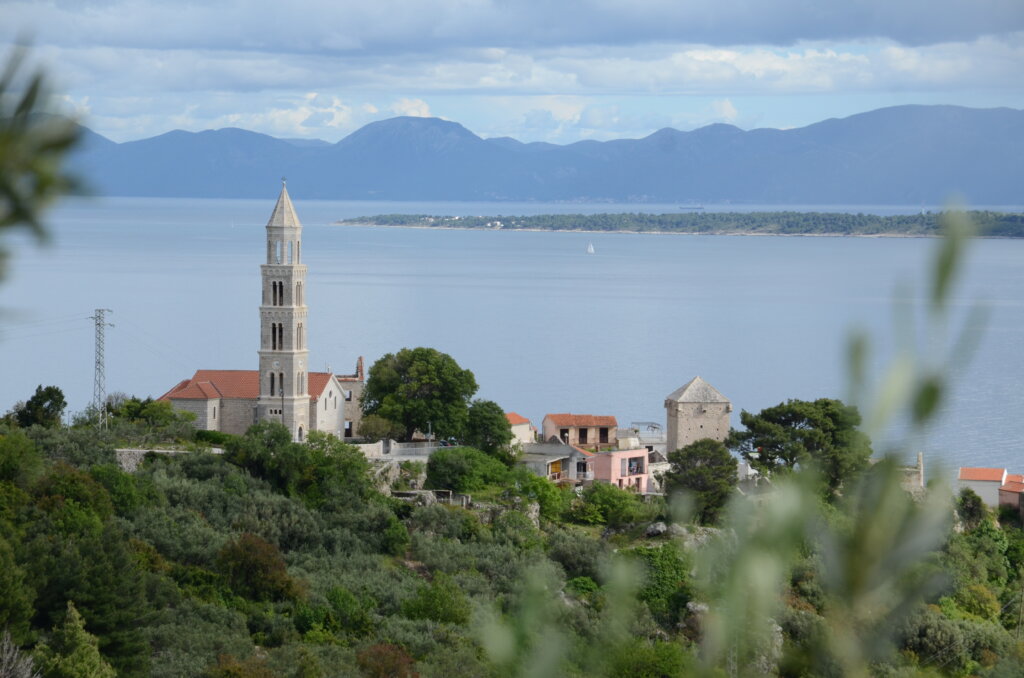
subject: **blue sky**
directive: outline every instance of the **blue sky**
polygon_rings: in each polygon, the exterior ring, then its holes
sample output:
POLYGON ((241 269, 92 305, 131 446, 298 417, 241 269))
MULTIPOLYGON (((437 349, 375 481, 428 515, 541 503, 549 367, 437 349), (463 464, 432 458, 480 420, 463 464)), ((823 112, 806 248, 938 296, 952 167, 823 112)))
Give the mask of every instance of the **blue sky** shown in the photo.
POLYGON ((788 128, 901 103, 1024 108, 1024 0, 359 0, 163 0, 5 0, 0 6, 0 42, 9 47, 22 36, 31 37, 34 58, 51 70, 66 107, 96 131, 120 142, 171 131, 239 127, 282 137, 318 138, 334 142, 369 122, 399 115, 430 115, 457 121, 481 136, 564 143, 587 139, 637 138, 667 126, 686 130, 721 121, 739 126, 788 128))

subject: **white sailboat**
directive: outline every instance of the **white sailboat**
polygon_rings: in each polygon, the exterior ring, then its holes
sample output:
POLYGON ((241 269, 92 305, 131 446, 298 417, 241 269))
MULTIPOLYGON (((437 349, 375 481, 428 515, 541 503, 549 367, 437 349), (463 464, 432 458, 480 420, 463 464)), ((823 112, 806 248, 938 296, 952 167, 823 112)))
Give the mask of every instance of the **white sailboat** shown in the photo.
POLYGON ((588 245, 586 249, 586 253, 591 255, 595 253, 595 250, 593 245, 592 242, 588 242, 588 245))

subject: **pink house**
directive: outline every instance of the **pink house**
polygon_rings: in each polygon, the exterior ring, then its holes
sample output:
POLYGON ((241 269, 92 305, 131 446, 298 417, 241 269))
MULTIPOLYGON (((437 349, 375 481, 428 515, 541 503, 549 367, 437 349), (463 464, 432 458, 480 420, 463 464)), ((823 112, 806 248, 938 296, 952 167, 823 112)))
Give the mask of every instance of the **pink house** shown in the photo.
POLYGON ((593 455, 590 459, 595 481, 603 481, 624 489, 632 489, 641 494, 646 493, 648 488, 648 451, 644 448, 639 449, 608 451, 593 455))

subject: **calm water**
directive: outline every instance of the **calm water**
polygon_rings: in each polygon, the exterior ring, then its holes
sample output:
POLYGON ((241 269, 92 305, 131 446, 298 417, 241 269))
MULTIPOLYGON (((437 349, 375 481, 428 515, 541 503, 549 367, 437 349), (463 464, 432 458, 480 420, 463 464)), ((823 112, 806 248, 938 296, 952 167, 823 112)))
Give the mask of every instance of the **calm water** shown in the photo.
MULTIPOLYGON (((789 398, 846 397, 843 342, 851 328, 867 329, 875 339, 875 365, 879 370, 891 355, 899 318, 917 324, 916 335, 932 360, 942 359, 940 333, 923 330, 924 273, 937 241, 925 239, 687 236, 467 231, 332 226, 334 219, 379 213, 528 214, 557 212, 674 211, 679 206, 323 202, 297 200, 309 277, 311 367, 350 373, 359 354, 369 361, 405 346, 427 345, 449 353, 477 375, 480 394, 539 423, 545 413, 563 411, 616 415, 621 424, 639 420, 663 421, 663 397, 698 373, 731 398, 737 409, 756 411, 789 398), (596 255, 583 254, 592 240, 596 255)), ((259 267, 264 250, 264 226, 274 204, 266 201, 227 200, 116 199, 67 203, 53 214, 54 245, 43 250, 18 239, 9 279, 0 287, 6 379, 0 381, 0 410, 28 397, 38 383, 61 385, 76 411, 92 399, 94 349, 92 308, 113 308, 106 346, 107 390, 158 396, 198 368, 254 369, 258 339, 259 267)), ((940 426, 912 445, 925 449, 932 465, 1004 465, 1024 472, 1019 416, 1024 410, 1024 364, 1020 351, 1024 328, 1024 241, 989 240, 972 243, 967 273, 956 291, 951 326, 980 302, 989 315, 971 362, 953 361, 955 388, 940 426)), ((913 212, 921 208, 857 208, 846 211, 913 212)))

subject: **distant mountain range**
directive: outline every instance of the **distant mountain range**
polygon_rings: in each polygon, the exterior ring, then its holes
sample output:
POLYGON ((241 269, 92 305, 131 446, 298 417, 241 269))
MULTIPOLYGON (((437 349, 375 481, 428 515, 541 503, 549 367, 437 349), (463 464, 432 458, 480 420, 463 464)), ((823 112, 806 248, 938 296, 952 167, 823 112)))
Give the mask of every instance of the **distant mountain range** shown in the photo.
POLYGON ((510 138, 482 139, 459 124, 434 118, 401 117, 370 123, 335 144, 312 140, 280 139, 235 128, 197 132, 174 131, 137 142, 115 143, 87 129, 72 164, 95 194, 114 196, 247 198, 272 196, 281 177, 287 175, 290 190, 297 198, 320 199, 499 201, 581 201, 796 204, 940 204, 957 195, 973 205, 1024 204, 1024 111, 1012 109, 975 109, 951 106, 899 106, 787 130, 759 129, 747 131, 720 123, 687 132, 666 128, 640 139, 577 142, 572 144, 522 143, 510 138))

